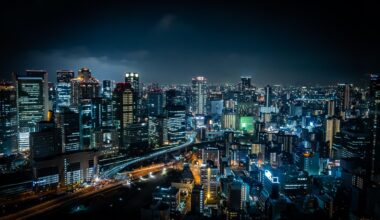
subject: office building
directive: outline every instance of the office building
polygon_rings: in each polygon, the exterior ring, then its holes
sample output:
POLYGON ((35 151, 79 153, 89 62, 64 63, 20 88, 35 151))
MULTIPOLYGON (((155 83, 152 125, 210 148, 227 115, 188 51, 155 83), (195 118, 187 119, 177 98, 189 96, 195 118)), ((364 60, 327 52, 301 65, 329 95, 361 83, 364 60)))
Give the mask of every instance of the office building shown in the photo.
POLYGON ((206 147, 202 149, 201 154, 202 162, 203 164, 207 164, 210 161, 212 161, 214 165, 215 165, 219 167, 220 163, 219 162, 220 155, 219 154, 219 149, 214 147, 206 147))
POLYGON ((207 80, 204 76, 199 76, 197 77, 192 78, 192 110, 193 114, 203 114, 203 115, 207 114, 206 110, 207 90, 207 80))
POLYGON ((114 87, 114 82, 110 80, 103 80, 102 83, 102 97, 106 99, 112 99, 112 94, 114 87))
POLYGON ((141 94, 140 85, 140 77, 138 73, 128 72, 126 73, 125 74, 125 83, 129 83, 132 89, 133 93, 133 111, 134 117, 133 121, 134 123, 143 121, 142 120, 142 114, 141 116, 142 104, 141 94))
POLYGON ((90 69, 86 68, 82 68, 78 71, 78 75, 77 77, 72 79, 71 82, 71 92, 72 100, 71 98, 72 103, 70 103, 74 106, 79 106, 82 99, 89 99, 96 98, 100 97, 100 93, 101 87, 99 82, 96 78, 92 76, 90 69))
POLYGON ((202 164, 200 169, 201 183, 203 185, 204 193, 204 200, 206 204, 215 204, 218 192, 219 184, 219 178, 218 180, 219 171, 218 167, 217 167, 211 163, 207 163, 209 164, 202 164))
POLYGON ((36 123, 47 118, 48 106, 48 92, 47 71, 37 70, 27 70, 25 76, 17 75, 14 76, 16 88, 17 96, 18 129, 19 133, 19 137, 18 141, 19 145, 19 150, 24 151, 29 149, 29 136, 30 132, 36 131, 36 123))
POLYGON ((329 148, 329 153, 330 157, 332 157, 332 149, 334 138, 334 137, 336 134, 336 133, 340 132, 340 119, 333 117, 335 118, 331 118, 331 117, 326 119, 325 137, 325 142, 328 142, 329 148))
POLYGON ((128 125, 134 123, 135 114, 134 107, 135 109, 134 99, 134 95, 133 97, 134 92, 132 88, 130 83, 117 83, 115 89, 113 93, 113 98, 114 124, 118 132, 119 138, 119 143, 120 149, 126 149, 127 141, 127 129, 128 125))
POLYGON ((16 89, 13 84, 5 82, 0 82, 0 155, 8 155, 16 153, 18 151, 17 146, 18 129, 17 126, 17 110, 16 89))
POLYGON ((99 128, 95 128, 92 133, 91 136, 91 149, 95 149, 100 151, 102 155, 111 155, 119 152, 119 144, 118 135, 116 129, 111 127, 101 127, 99 128))
POLYGON ((164 101, 163 94, 161 90, 153 90, 155 91, 150 91, 148 94, 148 115, 156 117, 162 115, 163 113, 164 101))
POLYGON ((327 103, 327 116, 330 117, 336 116, 335 115, 335 100, 328 100, 327 103))
POLYGON ((241 79, 241 87, 242 91, 244 91, 251 88, 252 87, 251 80, 251 76, 242 76, 241 79))
POLYGON ((271 107, 272 105, 272 90, 271 86, 267 85, 265 88, 265 99, 264 97, 265 103, 265 107, 271 107))
POLYGON ((164 129, 167 136, 166 140, 168 144, 178 143, 185 140, 186 136, 186 105, 185 107, 186 102, 185 98, 182 92, 173 89, 166 92, 166 105, 165 107, 166 117, 164 120, 164 129))
POLYGON ((124 143, 120 148, 121 151, 126 152, 132 155, 140 155, 146 153, 149 149, 149 130, 148 123, 135 123, 127 125, 127 126, 124 131, 125 132, 124 143))
POLYGON ((82 149, 80 145, 80 120, 79 113, 73 111, 66 107, 62 107, 60 112, 56 114, 56 125, 59 130, 60 139, 63 153, 64 152, 68 152, 77 151, 82 149))
POLYGON ((58 70, 57 73, 57 85, 56 89, 57 99, 57 108, 58 112, 62 107, 69 107, 71 103, 71 79, 73 79, 75 74, 74 75, 74 71, 68 70, 58 70))
POLYGON ((163 187, 159 187, 152 193, 153 200, 158 200, 165 204, 167 204, 170 208, 170 212, 171 216, 174 216, 176 214, 177 208, 180 202, 180 193, 178 189, 173 187, 169 187, 167 188, 163 187))
POLYGON ((370 104, 370 119, 371 123, 370 127, 371 131, 371 137, 370 164, 370 168, 371 180, 378 183, 380 182, 380 176, 379 178, 380 173, 379 169, 380 165, 380 112, 380 76, 372 73, 370 80, 370 92, 369 96, 370 104))
POLYGON ((51 157, 58 155, 62 153, 61 145, 59 141, 59 130, 57 130, 53 121, 41 121, 37 123, 37 128, 36 132, 30 132, 30 151, 31 151, 30 155, 33 160, 51 157))
POLYGON ((203 213, 204 203, 204 194, 203 185, 195 185, 192 191, 191 196, 191 212, 195 214, 201 214, 203 213))

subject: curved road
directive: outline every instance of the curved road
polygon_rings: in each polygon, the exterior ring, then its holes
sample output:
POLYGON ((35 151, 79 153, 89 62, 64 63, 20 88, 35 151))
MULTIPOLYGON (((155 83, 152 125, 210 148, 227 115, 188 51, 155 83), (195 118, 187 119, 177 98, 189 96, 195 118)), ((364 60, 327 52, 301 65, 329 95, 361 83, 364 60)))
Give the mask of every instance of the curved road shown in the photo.
POLYGON ((112 168, 100 174, 101 179, 102 178, 109 178, 115 175, 119 172, 127 167, 136 163, 151 159, 164 154, 179 150, 185 147, 189 146, 194 143, 195 139, 195 133, 193 133, 188 135, 188 140, 184 143, 177 146, 175 146, 158 151, 141 157, 133 158, 127 160, 123 163, 112 168))

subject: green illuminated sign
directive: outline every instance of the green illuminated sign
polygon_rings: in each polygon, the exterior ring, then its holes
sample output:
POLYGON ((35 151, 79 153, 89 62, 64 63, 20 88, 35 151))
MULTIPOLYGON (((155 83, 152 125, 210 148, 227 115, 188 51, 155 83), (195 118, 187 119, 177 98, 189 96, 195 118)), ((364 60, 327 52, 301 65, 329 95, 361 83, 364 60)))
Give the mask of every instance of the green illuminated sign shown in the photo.
POLYGON ((244 117, 240 117, 240 130, 242 130, 246 131, 250 133, 253 133, 254 127, 253 128, 254 117, 250 116, 246 116, 244 117))

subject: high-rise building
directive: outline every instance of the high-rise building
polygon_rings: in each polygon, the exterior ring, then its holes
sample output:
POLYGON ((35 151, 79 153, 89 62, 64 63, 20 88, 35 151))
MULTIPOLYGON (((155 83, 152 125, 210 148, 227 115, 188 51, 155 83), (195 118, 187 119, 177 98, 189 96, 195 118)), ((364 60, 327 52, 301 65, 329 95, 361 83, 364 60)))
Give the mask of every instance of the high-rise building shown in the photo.
POLYGON ((172 144, 180 142, 185 140, 186 136, 186 114, 185 107, 183 106, 173 106, 167 109, 167 118, 165 119, 164 128, 166 130, 167 134, 167 140, 168 144, 172 144))
POLYGON ((339 106, 339 110, 342 112, 344 112, 350 109, 351 101, 351 85, 349 84, 343 83, 345 84, 338 84, 338 92, 339 106))
POLYGON ((102 128, 97 128, 93 130, 91 143, 92 147, 91 148, 95 149, 100 150, 102 155, 111 155, 117 153, 119 149, 118 135, 115 128, 108 128, 100 127, 102 128))
POLYGON ((133 97, 134 92, 132 88, 130 83, 117 83, 115 89, 113 93, 113 103, 114 119, 114 123, 119 135, 120 149, 124 149, 127 142, 127 129, 128 125, 134 123, 134 110, 135 106, 134 101, 134 95, 133 97))
POLYGON ((134 123, 138 122, 142 120, 141 114, 142 104, 141 94, 140 85, 140 77, 138 73, 128 72, 126 73, 125 74, 125 83, 129 83, 130 84, 132 89, 133 89, 133 102, 134 108, 133 106, 134 117, 133 121, 134 123))
POLYGON ((113 81, 109 80, 103 80, 102 85, 102 97, 106 99, 112 99, 112 95, 113 87, 114 87, 113 85, 113 81))
POLYGON ((193 114, 206 114, 206 110, 207 90, 207 80, 204 76, 199 76, 197 77, 192 78, 192 110, 193 114))
POLYGON ((103 80, 102 94, 101 115, 101 119, 102 125, 100 126, 107 127, 112 127, 113 125, 113 105, 112 101, 113 93, 114 86, 113 81, 109 80, 103 80))
POLYGON ((4 82, 0 82, 0 154, 3 154, 7 155, 12 154, 17 152, 17 109, 16 90, 14 84, 4 82))
POLYGON ((62 153, 61 145, 58 140, 59 136, 58 130, 57 130, 53 121, 38 121, 37 132, 30 132, 30 141, 31 159, 38 159, 45 158, 58 155, 58 154, 62 153))
POLYGON ((228 185, 228 191, 227 206, 229 211, 235 211, 239 212, 239 211, 244 209, 245 208, 245 204, 248 200, 249 190, 249 188, 247 184, 241 181, 234 181, 228 185))
POLYGON ((370 163, 370 168, 371 180, 378 183, 380 182, 380 176, 379 178, 380 173, 379 169, 380 165, 380 76, 376 74, 372 74, 370 80, 370 91, 369 95, 370 101, 370 109, 371 131, 371 147, 370 156, 371 154, 370 163))
POLYGON ((222 128, 225 129, 231 129, 236 130, 238 125, 237 119, 238 117, 237 113, 233 112, 230 112, 224 111, 222 117, 222 128))
POLYGON ((91 148, 91 135, 95 129, 100 127, 102 123, 101 120, 102 99, 100 98, 93 98, 91 99, 81 99, 81 101, 78 110, 79 108, 80 134, 80 143, 81 149, 87 149, 91 148))
POLYGON ((214 204, 216 201, 219 185, 218 177, 219 173, 219 169, 211 163, 207 164, 202 164, 200 170, 201 180, 201 184, 203 185, 205 196, 205 203, 210 204, 214 204))
POLYGON ((57 127, 59 130, 60 139, 63 153, 64 152, 77 151, 81 149, 80 146, 80 130, 79 113, 72 111, 67 107, 63 107, 59 113, 57 113, 56 120, 57 127))
POLYGON ((150 91, 148 94, 148 115, 150 116, 154 116, 156 117, 163 114, 163 109, 164 103, 163 94, 161 90, 153 90, 155 91, 150 91))
POLYGON ((57 96, 56 95, 56 87, 54 83, 50 82, 48 82, 48 110, 53 110, 51 111, 55 112, 57 107, 56 104, 57 103, 56 100, 57 96))
POLYGON ((265 107, 269 107, 272 106, 272 89, 268 84, 265 88, 265 107))
POLYGON ((27 70, 25 76, 17 75, 14 76, 17 94, 17 107, 18 119, 19 141, 19 149, 22 151, 29 149, 29 136, 30 132, 34 132, 36 128, 36 123, 47 118, 48 106, 48 90, 47 71, 37 70, 27 70))
POLYGON ((74 77, 74 71, 68 70, 58 70, 57 73, 57 89, 56 87, 57 95, 57 107, 58 111, 59 111, 61 107, 69 107, 71 102, 71 81, 74 77))
POLYGON ((44 119, 47 119, 47 114, 49 110, 51 110, 48 105, 49 103, 49 90, 48 75, 47 71, 43 70, 26 70, 26 76, 29 77, 38 77, 43 79, 43 102, 45 107, 44 110, 44 119))
POLYGON ((242 91, 244 91, 251 88, 252 87, 251 80, 251 76, 242 76, 241 79, 241 87, 242 91))
POLYGON ((71 82, 71 101, 72 105, 77 106, 79 106, 81 100, 84 99, 90 99, 100 97, 100 84, 98 80, 96 78, 92 77, 90 69, 86 68, 83 68, 78 71, 78 75, 77 77, 72 79, 71 82))
POLYGON ((280 186, 279 177, 273 173, 270 169, 262 169, 264 170, 260 170, 261 175, 261 181, 263 185, 263 189, 261 191, 258 202, 260 208, 263 210, 268 199, 277 199, 279 196, 279 192, 280 186))
POLYGON ((132 155, 139 155, 144 154, 148 150, 149 144, 149 128, 147 123, 134 123, 127 125, 127 126, 124 131, 125 131, 125 135, 124 142, 122 147, 120 147, 120 150, 128 153, 132 155))
POLYGON ((192 191, 191 196, 191 212, 192 212, 196 214, 201 214, 203 213, 204 203, 204 193, 203 186, 201 185, 195 185, 192 191))
POLYGON ((167 118, 164 121, 164 128, 166 136, 167 137, 165 141, 169 144, 181 142, 181 141, 185 140, 186 130, 186 114, 185 99, 183 95, 180 91, 174 90, 168 90, 166 93, 166 105, 165 109, 167 118))
POLYGON ((332 156, 332 149, 334 137, 336 133, 340 132, 340 119, 331 117, 326 119, 325 139, 326 140, 324 141, 329 143, 329 154, 331 158, 332 156))
POLYGON ((327 103, 327 116, 330 117, 334 116, 335 114, 335 100, 328 100, 327 103))
POLYGON ((214 147, 207 147, 202 149, 202 162, 203 164, 207 164, 208 161, 212 161, 214 164, 215 165, 219 167, 220 163, 219 162, 220 155, 219 154, 219 149, 214 147))

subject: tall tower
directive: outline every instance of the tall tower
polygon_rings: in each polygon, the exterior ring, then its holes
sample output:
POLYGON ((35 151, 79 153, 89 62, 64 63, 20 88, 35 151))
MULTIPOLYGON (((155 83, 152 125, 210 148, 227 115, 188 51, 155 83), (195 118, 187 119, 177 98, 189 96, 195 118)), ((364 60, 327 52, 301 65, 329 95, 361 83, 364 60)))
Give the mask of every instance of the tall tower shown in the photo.
POLYGON ((336 133, 340 132, 340 120, 336 118, 331 117, 326 119, 326 127, 325 131, 326 131, 325 137, 325 141, 328 142, 329 142, 329 153, 330 159, 333 155, 332 154, 332 149, 334 137, 336 133))
POLYGON ((0 154, 8 155, 17 152, 17 112, 16 91, 14 84, 4 82, 0 82, 0 154))
POLYGON ((102 94, 103 98, 108 99, 112 99, 113 82, 114 81, 108 80, 103 80, 102 85, 102 94))
POLYGON ((130 84, 132 89, 133 89, 133 102, 134 108, 133 106, 134 112, 134 122, 136 122, 136 123, 142 120, 140 116, 141 110, 142 100, 141 100, 140 81, 140 77, 138 73, 131 72, 127 72, 125 75, 125 83, 129 83, 130 84))
POLYGON ((81 99, 90 99, 100 97, 100 84, 98 80, 96 78, 92 77, 90 69, 86 68, 81 68, 78 72, 78 76, 75 78, 71 80, 71 87, 72 105, 77 106, 80 104, 81 99))
POLYGON ((338 93, 339 105, 339 109, 341 113, 345 112, 350 109, 351 98, 351 85, 349 84, 343 83, 345 84, 338 84, 338 93))
POLYGON ((327 103, 327 114, 330 118, 331 117, 335 115, 335 100, 328 100, 327 103))
POLYGON ((265 107, 270 107, 272 104, 272 89, 268 84, 265 88, 265 107))
POLYGON ((241 87, 242 91, 246 91, 245 90, 250 88, 252 87, 251 82, 251 76, 242 76, 241 79, 241 87))
POLYGON ((70 70, 58 70, 57 73, 57 108, 59 112, 62 107, 69 107, 71 102, 71 81, 74 77, 74 71, 70 70))
POLYGON ((48 89, 47 72, 42 70, 27 70, 25 76, 17 75, 14 76, 16 88, 17 96, 17 108, 18 120, 19 142, 19 149, 22 151, 29 150, 29 138, 30 132, 34 132, 36 129, 36 124, 40 121, 47 119, 48 107, 48 89))
POLYGON ((370 166, 370 170, 371 180, 379 184, 380 180, 380 173, 379 169, 380 165, 380 76, 376 74, 371 74, 370 79, 370 92, 369 90, 370 112, 371 128, 372 132, 371 137, 370 166))
POLYGON ((206 109, 207 89, 207 80, 204 76, 200 76, 192 78, 192 109, 193 113, 198 114, 206 114, 206 109))
POLYGON ((113 106, 114 113, 114 117, 115 125, 119 135, 119 139, 120 143, 119 148, 122 150, 126 150, 124 146, 126 145, 127 141, 127 130, 128 126, 134 122, 134 106, 135 108, 134 101, 134 92, 130 83, 117 83, 115 89, 113 93, 113 98, 114 108, 113 106))

